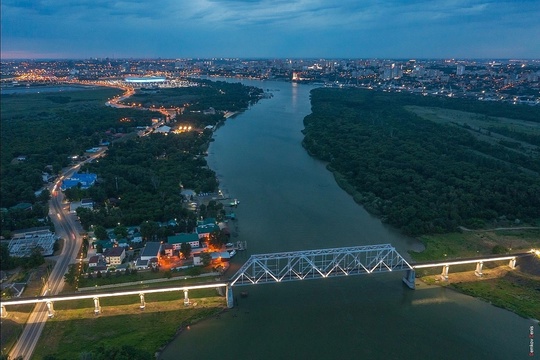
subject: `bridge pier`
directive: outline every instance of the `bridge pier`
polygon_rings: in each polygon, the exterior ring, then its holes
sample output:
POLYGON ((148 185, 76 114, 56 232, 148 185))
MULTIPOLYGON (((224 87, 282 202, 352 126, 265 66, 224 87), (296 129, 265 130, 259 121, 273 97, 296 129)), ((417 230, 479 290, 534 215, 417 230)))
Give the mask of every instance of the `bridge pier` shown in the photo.
POLYGON ((483 276, 482 272, 483 262, 481 261, 479 262, 478 262, 476 267, 475 274, 476 276, 481 277, 483 276))
POLYGON ((186 289, 182 290, 184 291, 184 304, 185 306, 189 306, 190 305, 190 301, 188 295, 188 290, 186 289))
POLYGON ((511 258, 509 262, 509 266, 511 269, 515 269, 516 267, 516 258, 512 258, 512 260, 511 258))
POLYGON ((101 307, 99 302, 99 298, 98 297, 94 297, 94 306, 95 304, 94 313, 95 315, 99 315, 101 312, 101 307))
POLYGON ((49 318, 52 318, 54 315, 54 311, 53 302, 51 301, 47 301, 48 315, 49 318))
POLYGON ((441 276, 446 282, 448 279, 449 265, 444 265, 442 271, 441 276))
POLYGON ((234 299, 232 287, 229 285, 227 285, 226 288, 226 293, 227 307, 229 308, 233 308, 234 306, 234 299))
POLYGON ((415 270, 413 269, 408 269, 406 273, 406 275, 402 280, 409 288, 414 290, 415 288, 415 270))
POLYGON ((139 294, 141 303, 140 304, 140 309, 143 310, 145 309, 145 302, 144 293, 141 293, 139 294))
POLYGON ((1 305, 0 313, 0 317, 2 318, 6 318, 8 314, 6 309, 4 305, 1 305))

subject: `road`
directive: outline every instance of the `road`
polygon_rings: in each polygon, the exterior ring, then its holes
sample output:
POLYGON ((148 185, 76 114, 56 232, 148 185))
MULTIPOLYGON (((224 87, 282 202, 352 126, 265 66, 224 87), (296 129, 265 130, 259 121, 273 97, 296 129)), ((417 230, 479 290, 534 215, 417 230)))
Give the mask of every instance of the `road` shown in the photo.
MULTIPOLYGON (((79 234, 78 227, 75 217, 67 212, 63 208, 63 195, 60 189, 61 182, 65 177, 69 177, 74 172, 78 170, 83 163, 89 162, 102 155, 106 149, 103 149, 99 152, 94 154, 82 163, 73 166, 64 171, 57 181, 49 189, 51 193, 51 199, 49 203, 49 215, 55 226, 55 232, 58 237, 65 239, 62 252, 50 274, 49 278, 42 291, 42 294, 53 295, 57 294, 63 289, 64 283, 63 277, 67 270, 70 263, 75 262, 82 243, 82 239, 79 234)), ((9 354, 11 359, 16 359, 20 356, 25 360, 30 359, 48 318, 48 313, 46 304, 38 304, 30 315, 23 331, 17 342, 9 354)))

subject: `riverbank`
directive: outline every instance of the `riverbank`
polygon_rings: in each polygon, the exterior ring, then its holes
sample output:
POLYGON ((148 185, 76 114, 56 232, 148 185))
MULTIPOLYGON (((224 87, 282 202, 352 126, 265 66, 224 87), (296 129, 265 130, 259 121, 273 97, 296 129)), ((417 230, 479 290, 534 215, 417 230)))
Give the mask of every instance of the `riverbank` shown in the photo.
MULTIPOLYGON (((342 357, 381 358, 436 358, 440 359, 475 358, 508 359, 520 351, 522 342, 521 329, 528 329, 529 322, 507 311, 493 307, 484 302, 438 286, 421 286, 415 292, 401 285, 402 273, 389 273, 383 275, 346 277, 327 280, 294 282, 250 287, 248 301, 240 300, 240 310, 227 312, 218 320, 211 317, 189 331, 185 331, 162 352, 161 359, 170 360, 181 354, 183 359, 197 359, 203 354, 217 354, 224 359, 253 358, 254 354, 260 360, 275 359, 289 353, 291 357, 316 359, 342 357), (239 339, 249 339, 235 346, 239 339), (485 326, 494 323, 498 326, 485 326)), ((303 117, 310 113, 309 86, 268 81, 250 84, 277 90, 273 98, 258 104, 217 131, 209 150, 208 165, 217 173, 221 185, 243 201, 237 212, 241 219, 239 239, 250 241, 250 252, 234 259, 230 267, 240 266, 250 254, 257 254, 385 243, 390 243, 402 253, 423 247, 417 241, 401 234, 368 213, 339 188, 324 163, 310 156, 299 145, 302 140, 303 117)))
MULTIPOLYGON (((452 267, 447 280, 442 279, 439 274, 441 269, 422 270, 416 273, 420 280, 428 284, 446 286, 461 293, 478 298, 493 305, 513 312, 525 318, 540 319, 540 297, 538 293, 540 286, 540 259, 534 256, 518 259, 516 270, 511 270, 505 262, 501 262, 494 265, 485 263, 482 277, 476 276, 469 266, 464 265, 452 267)), ((499 230, 485 230, 481 231, 433 235, 419 237, 426 247, 424 251, 419 253, 409 252, 415 261, 425 261, 447 259, 453 259, 498 253, 505 254, 514 252, 527 251, 533 248, 540 248, 540 230, 536 229, 517 228, 511 229, 506 228, 499 230)))
MULTIPOLYGON (((471 296, 487 302, 492 305, 511 311, 524 318, 540 319, 540 297, 537 289, 540 289, 540 261, 536 258, 536 264, 529 265, 525 271, 509 271, 507 264, 493 269, 485 266, 484 277, 478 277, 466 267, 454 267, 454 271, 449 276, 449 281, 443 281, 438 274, 433 275, 424 270, 417 273, 420 280, 428 284, 448 287, 463 294, 471 296)), ((460 232, 420 236, 418 238, 426 248, 421 252, 408 251, 412 258, 417 262, 447 259, 456 259, 483 255, 506 254, 513 252, 527 251, 533 248, 540 248, 540 229, 536 227, 520 226, 522 227, 504 227, 492 229, 470 229, 460 226, 460 232)), ((331 167, 327 166, 333 174, 337 184, 344 190, 359 204, 372 214, 380 216, 375 206, 366 206, 364 196, 348 183, 344 176, 331 167)))
MULTIPOLYGON (((538 323, 540 319, 540 296, 537 295, 540 288, 540 276, 521 271, 519 264, 516 270, 512 270, 506 265, 490 268, 484 267, 482 277, 475 276, 474 271, 454 272, 450 272, 447 280, 442 279, 441 275, 427 275, 419 279, 427 284, 448 287, 459 292, 482 300, 490 304, 510 311, 524 318, 533 319, 538 323)), ((540 273, 540 260, 536 259, 536 271, 540 273)), ((523 257, 520 261, 524 261, 523 257)))
POLYGON ((79 358, 81 353, 90 351, 97 338, 104 347, 120 344, 132 346, 149 353, 154 354, 157 349, 162 349, 173 339, 188 327, 204 319, 219 315, 225 308, 224 299, 219 296, 208 297, 208 293, 202 297, 197 297, 194 293, 189 295, 193 302, 191 306, 185 307, 180 295, 176 300, 169 299, 160 301, 160 296, 155 296, 151 301, 147 301, 145 309, 141 311, 138 306, 137 300, 122 304, 108 307, 104 306, 102 314, 96 317, 90 308, 63 309, 57 312, 54 318, 49 320, 34 354, 33 358, 40 359, 47 355, 53 355, 58 359, 74 359, 79 358))

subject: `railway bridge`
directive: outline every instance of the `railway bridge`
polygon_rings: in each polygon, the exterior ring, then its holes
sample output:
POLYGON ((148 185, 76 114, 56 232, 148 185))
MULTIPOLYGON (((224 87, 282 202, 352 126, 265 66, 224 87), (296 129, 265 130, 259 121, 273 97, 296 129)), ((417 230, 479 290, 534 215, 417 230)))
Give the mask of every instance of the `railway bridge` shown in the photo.
POLYGON ((438 267, 442 269, 441 276, 447 280, 450 266, 465 264, 472 264, 477 266, 475 272, 477 276, 482 276, 483 263, 497 261, 509 261, 509 267, 514 269, 518 258, 531 255, 535 253, 540 254, 538 250, 502 256, 488 256, 456 260, 415 263, 411 264, 390 244, 373 245, 287 252, 252 255, 234 275, 228 281, 186 286, 167 287, 139 290, 130 290, 85 294, 79 294, 44 296, 2 301, 1 306, 1 317, 7 317, 7 306, 43 303, 47 304, 48 317, 53 317, 55 312, 54 307, 54 302, 84 299, 92 299, 94 304, 94 312, 97 316, 101 311, 100 298, 123 296, 138 296, 140 300, 140 308, 145 309, 145 294, 165 292, 184 292, 184 305, 190 305, 189 294, 190 290, 209 288, 225 288, 228 308, 234 307, 233 287, 242 286, 328 278, 372 274, 399 271, 406 271, 403 281, 409 288, 415 289, 415 269, 438 267))

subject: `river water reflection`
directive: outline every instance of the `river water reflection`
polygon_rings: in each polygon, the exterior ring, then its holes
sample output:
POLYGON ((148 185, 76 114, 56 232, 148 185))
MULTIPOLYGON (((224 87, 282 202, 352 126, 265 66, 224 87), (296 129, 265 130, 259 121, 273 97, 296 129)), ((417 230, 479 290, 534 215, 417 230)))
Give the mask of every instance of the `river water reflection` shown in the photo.
MULTIPOLYGON (((216 318, 204 321, 185 331, 167 347, 161 356, 162 360, 219 358, 224 359, 336 359, 341 358, 368 359, 529 359, 528 329, 534 323, 470 297, 442 288, 420 284, 414 292, 401 283, 402 273, 382 274, 234 288, 236 292, 249 291, 249 298, 237 297, 240 305, 216 318)), ((241 81, 247 84, 270 90, 274 96, 260 101, 244 113, 229 119, 215 134, 215 140, 209 148, 208 164, 218 175, 222 188, 241 201, 236 213, 239 220, 231 225, 236 240, 247 241, 248 251, 238 253, 227 275, 231 276, 250 254, 335 247, 390 243, 404 256, 408 250, 421 250, 421 245, 386 226, 368 213, 339 188, 324 164, 310 157, 301 146, 304 115, 310 114, 309 86, 282 82, 241 81)))

